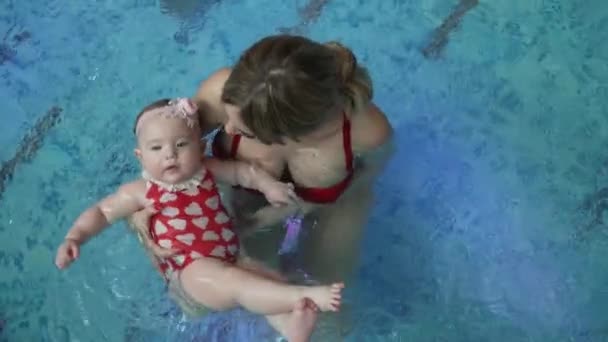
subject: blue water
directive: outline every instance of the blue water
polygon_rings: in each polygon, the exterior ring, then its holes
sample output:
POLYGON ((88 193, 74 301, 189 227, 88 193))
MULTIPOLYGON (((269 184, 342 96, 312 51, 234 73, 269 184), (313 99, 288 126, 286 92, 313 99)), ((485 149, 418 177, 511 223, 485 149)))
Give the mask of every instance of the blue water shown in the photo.
MULTIPOLYGON (((69 271, 60 273, 51 265, 56 246, 79 211, 138 172, 132 153, 131 121, 139 108, 153 98, 193 94, 199 82, 216 69, 234 62, 240 51, 259 38, 289 27, 320 41, 339 39, 353 48, 375 80, 375 101, 384 109, 395 129, 398 152, 376 185, 379 196, 368 225, 356 281, 349 285, 346 300, 353 310, 347 341, 608 341, 608 225, 608 158, 604 157, 608 146, 608 8, 603 1, 547 0, 482 1, 463 18, 439 59, 425 59, 419 51, 458 1, 454 0, 365 1, 329 0, 312 20, 297 9, 307 6, 303 0, 282 4, 271 0, 173 1, 136 0, 81 2, 54 0, 0 1, 0 39, 12 28, 0 44, 1 161, 10 159, 28 128, 53 105, 63 108, 61 123, 47 132, 45 142, 31 162, 19 164, 0 201, 0 341, 256 341, 274 337, 262 319, 238 310, 193 322, 184 321, 170 301, 135 238, 119 223, 84 248, 82 258, 69 271), (21 42, 13 36, 29 32, 21 42)), ((336 341, 327 328, 320 326, 314 340, 336 341)))

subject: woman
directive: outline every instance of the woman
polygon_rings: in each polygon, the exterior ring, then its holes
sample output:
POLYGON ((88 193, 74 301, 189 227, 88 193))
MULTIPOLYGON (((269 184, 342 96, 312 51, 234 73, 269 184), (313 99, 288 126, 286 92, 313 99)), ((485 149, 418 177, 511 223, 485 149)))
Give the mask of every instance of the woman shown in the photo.
MULTIPOLYGON (((306 237, 299 247, 303 257, 303 268, 313 279, 324 282, 347 280, 357 259, 360 239, 372 199, 373 181, 390 155, 390 140, 392 129, 386 117, 371 101, 373 91, 371 79, 349 49, 335 42, 321 44, 300 36, 277 35, 261 39, 242 54, 233 69, 221 69, 202 82, 194 98, 201 109, 200 118, 207 128, 205 133, 224 125, 212 142, 213 154, 219 158, 229 158, 253 162, 275 176, 294 183, 296 192, 302 201, 300 205, 276 208, 265 206, 264 196, 244 189, 235 189, 232 195, 233 210, 241 216, 253 215, 255 226, 276 226, 297 211, 306 214, 305 225, 306 237)), ((246 250, 254 256, 269 261, 276 257, 279 242, 284 233, 280 228, 266 233, 252 234, 243 243, 246 250)), ((158 255, 165 253, 156 248, 158 255)))

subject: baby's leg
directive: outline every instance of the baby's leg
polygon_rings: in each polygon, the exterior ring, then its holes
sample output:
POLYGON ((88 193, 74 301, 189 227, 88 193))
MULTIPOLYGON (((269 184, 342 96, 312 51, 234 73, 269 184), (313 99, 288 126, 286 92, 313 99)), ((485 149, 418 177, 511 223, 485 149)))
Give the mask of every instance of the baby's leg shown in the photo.
POLYGON ((281 282, 286 282, 287 280, 281 273, 267 266, 262 263, 251 258, 245 256, 238 259, 237 266, 244 270, 248 270, 261 276, 270 279, 281 282))
POLYGON ((299 301, 306 297, 311 298, 322 311, 337 311, 340 304, 343 284, 337 283, 330 286, 298 286, 290 285, 263 277, 250 271, 209 258, 202 258, 195 261, 181 271, 180 278, 184 290, 200 303, 217 310, 229 309, 239 305, 255 313, 270 315, 291 312, 299 301))
POLYGON ((316 324, 318 307, 314 303, 313 301, 305 297, 298 302, 291 313, 287 313, 268 316, 266 317, 271 326, 274 328, 290 342, 308 342, 316 324))
MULTIPOLYGON (((266 317, 270 325, 290 342, 308 342, 317 322, 318 308, 314 302, 308 298, 304 298, 299 301, 290 313, 285 313, 267 316, 266 317)), ((248 257, 239 258, 238 266, 244 269, 249 270, 263 277, 281 282, 287 282, 287 279, 279 272, 269 267, 258 261, 248 257)))

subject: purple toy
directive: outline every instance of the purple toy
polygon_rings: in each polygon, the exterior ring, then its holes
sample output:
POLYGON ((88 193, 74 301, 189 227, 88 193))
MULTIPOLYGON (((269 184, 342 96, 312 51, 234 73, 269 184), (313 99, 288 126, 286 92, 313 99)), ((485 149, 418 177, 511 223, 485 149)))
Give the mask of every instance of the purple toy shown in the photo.
POLYGON ((299 234, 302 227, 302 216, 297 214, 286 219, 284 226, 286 230, 286 233, 280 248, 279 253, 280 255, 288 253, 294 251, 297 246, 299 234))

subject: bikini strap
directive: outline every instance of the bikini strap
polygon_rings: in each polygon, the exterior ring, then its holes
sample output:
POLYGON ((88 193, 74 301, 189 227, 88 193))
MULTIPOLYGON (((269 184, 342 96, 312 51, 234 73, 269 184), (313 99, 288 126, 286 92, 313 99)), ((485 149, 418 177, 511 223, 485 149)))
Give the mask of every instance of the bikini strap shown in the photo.
POLYGON ((230 153, 230 158, 235 160, 237 153, 241 138, 241 135, 237 135, 239 134, 232 136, 231 148, 230 153))
POLYGON ((345 158, 346 168, 349 173, 353 172, 354 168, 354 161, 352 149, 351 136, 351 125, 350 121, 345 112, 343 112, 343 145, 345 158))

